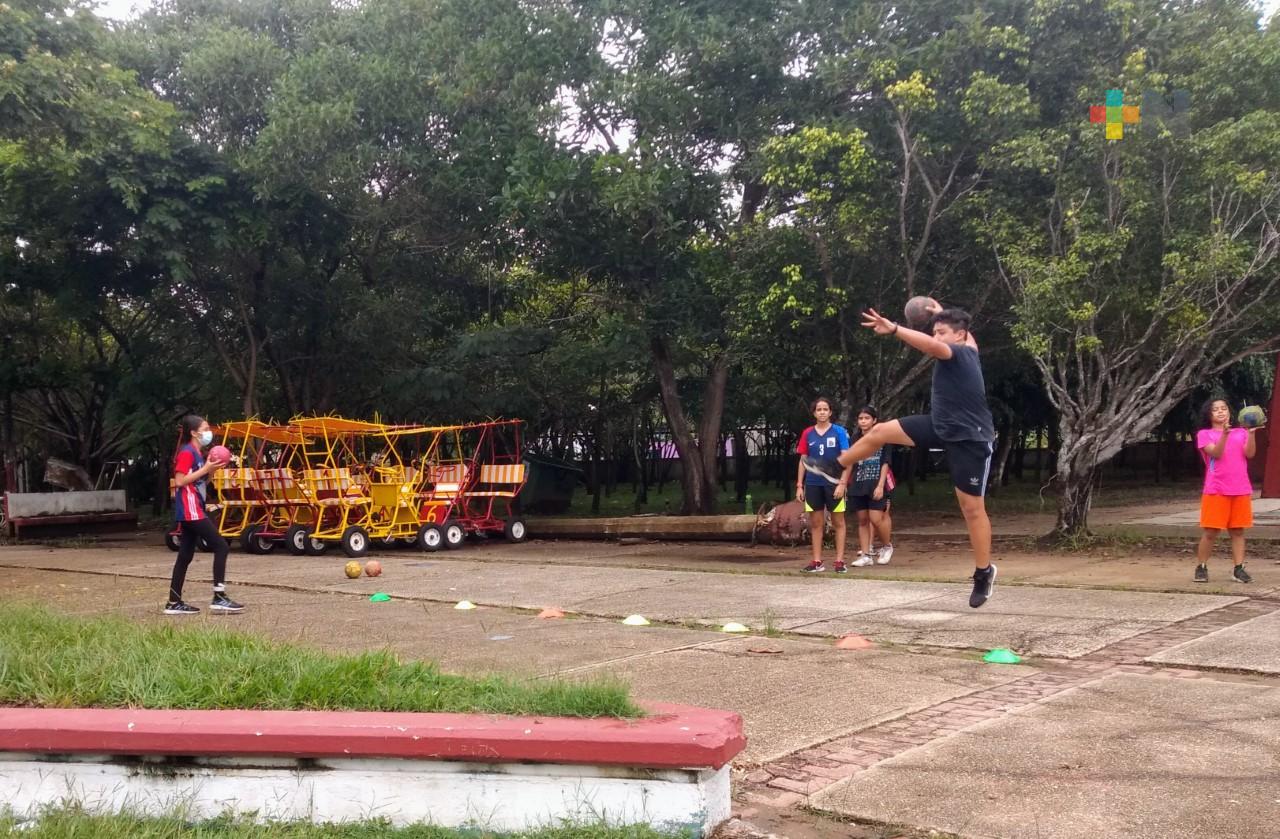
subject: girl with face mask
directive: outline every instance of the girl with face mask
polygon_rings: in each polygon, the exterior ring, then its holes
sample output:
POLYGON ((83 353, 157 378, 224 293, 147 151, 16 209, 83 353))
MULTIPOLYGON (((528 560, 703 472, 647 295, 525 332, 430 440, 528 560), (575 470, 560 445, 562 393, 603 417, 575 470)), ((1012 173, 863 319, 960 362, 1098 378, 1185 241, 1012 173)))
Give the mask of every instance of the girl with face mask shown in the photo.
POLYGON ((228 545, 206 514, 207 475, 226 464, 219 461, 205 459, 204 452, 213 443, 213 434, 207 421, 197 415, 187 415, 182 422, 186 442, 179 450, 174 464, 175 502, 175 516, 181 528, 180 544, 172 573, 170 591, 164 610, 165 615, 184 616, 198 614, 199 609, 184 602, 182 596, 186 573, 195 553, 198 542, 202 537, 214 552, 213 573, 214 585, 210 611, 217 613, 238 613, 243 611, 243 606, 230 599, 226 593, 225 581, 228 545))

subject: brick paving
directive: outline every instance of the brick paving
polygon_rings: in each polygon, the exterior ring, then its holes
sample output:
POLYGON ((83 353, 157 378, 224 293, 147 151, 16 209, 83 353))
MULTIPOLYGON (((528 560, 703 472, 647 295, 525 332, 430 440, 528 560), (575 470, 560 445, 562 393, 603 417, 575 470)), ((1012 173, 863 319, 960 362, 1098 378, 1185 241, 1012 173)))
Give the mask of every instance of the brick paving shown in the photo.
POLYGON ((906 751, 952 735, 978 723, 1000 717, 1066 691, 1118 673, 1138 673, 1166 678, 1213 678, 1214 671, 1144 663, 1147 657, 1238 623, 1280 610, 1280 601, 1255 599, 1237 603, 1130 638, 1072 660, 1044 659, 1034 662, 1045 669, 1002 685, 955 698, 827 742, 752 769, 736 779, 739 795, 746 803, 782 808, 803 804, 810 795, 906 751))

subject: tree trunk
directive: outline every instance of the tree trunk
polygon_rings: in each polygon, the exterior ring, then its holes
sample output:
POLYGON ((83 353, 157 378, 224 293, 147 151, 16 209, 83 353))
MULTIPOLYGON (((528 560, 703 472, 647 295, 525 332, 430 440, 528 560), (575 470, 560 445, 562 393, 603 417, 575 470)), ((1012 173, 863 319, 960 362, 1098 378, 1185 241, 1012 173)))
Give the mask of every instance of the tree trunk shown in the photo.
POLYGON ((683 514, 709 514, 714 512, 715 500, 716 454, 715 444, 718 439, 728 374, 728 362, 722 355, 715 358, 705 389, 704 412, 700 428, 700 439, 695 439, 679 395, 674 366, 665 339, 655 335, 651 340, 651 348, 663 407, 682 466, 683 514))
POLYGON ((733 431, 734 456, 735 466, 735 479, 736 499, 740 504, 744 501, 748 490, 750 474, 750 462, 747 447, 747 438, 743 429, 738 428, 733 431))
POLYGON ((13 395, 11 390, 5 394, 5 405, 3 429, 4 437, 4 468, 5 492, 17 492, 17 478, 16 474, 17 458, 17 449, 15 433, 13 395))
POLYGON ((989 494, 998 493, 998 488, 1004 485, 1004 478, 1006 466, 1013 443, 1012 423, 1006 419, 1002 423, 998 433, 999 445, 994 455, 991 471, 985 491, 989 494))
POLYGON ((1055 536, 1062 539, 1088 535, 1088 516, 1090 511, 1095 482, 1096 469, 1086 468, 1074 470, 1059 470, 1058 477, 1063 487, 1059 505, 1057 523, 1055 527, 1055 536))

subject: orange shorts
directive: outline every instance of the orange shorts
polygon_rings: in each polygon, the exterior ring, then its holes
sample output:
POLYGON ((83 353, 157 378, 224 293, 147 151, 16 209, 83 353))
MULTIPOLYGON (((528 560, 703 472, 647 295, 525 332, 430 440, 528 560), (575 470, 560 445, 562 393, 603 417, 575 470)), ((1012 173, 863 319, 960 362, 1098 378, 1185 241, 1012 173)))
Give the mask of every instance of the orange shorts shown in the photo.
POLYGON ((1239 529, 1252 527, 1253 521, 1250 495, 1207 495, 1202 495, 1200 519, 1200 527, 1211 529, 1239 529))

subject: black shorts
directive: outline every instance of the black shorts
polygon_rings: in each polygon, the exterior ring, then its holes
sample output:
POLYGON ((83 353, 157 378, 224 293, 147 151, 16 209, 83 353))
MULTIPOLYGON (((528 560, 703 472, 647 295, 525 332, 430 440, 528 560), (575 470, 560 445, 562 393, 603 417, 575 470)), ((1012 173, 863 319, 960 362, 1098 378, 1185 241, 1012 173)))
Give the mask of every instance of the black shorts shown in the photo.
POLYGON ((836 499, 834 494, 836 487, 830 484, 820 485, 804 484, 804 507, 806 512, 813 512, 821 510, 843 513, 847 507, 845 498, 836 499))
POLYGON ((885 493, 881 499, 875 500, 871 494, 849 496, 850 502, 850 507, 854 512, 863 510, 880 511, 887 510, 891 499, 889 493, 885 493))
POLYGON ((953 484, 958 491, 975 496, 984 496, 988 478, 993 447, 991 442, 974 440, 948 441, 937 436, 931 415, 914 415, 900 418, 898 422, 915 446, 921 448, 940 448, 945 451, 953 484))

